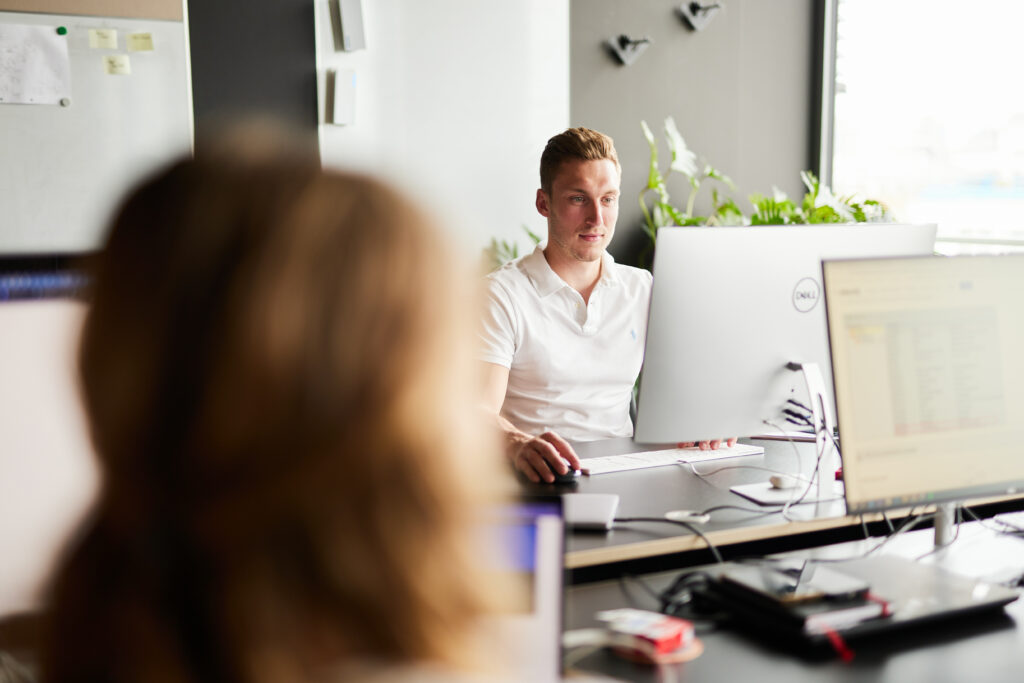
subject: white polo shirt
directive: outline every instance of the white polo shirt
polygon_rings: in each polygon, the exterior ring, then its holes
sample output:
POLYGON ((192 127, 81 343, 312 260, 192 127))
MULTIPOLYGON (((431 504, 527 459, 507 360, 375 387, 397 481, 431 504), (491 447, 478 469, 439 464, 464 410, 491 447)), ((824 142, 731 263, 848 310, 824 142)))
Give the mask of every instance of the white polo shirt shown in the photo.
POLYGON ((501 414, 524 432, 538 434, 551 430, 568 439, 582 441, 632 435, 634 429, 629 416, 631 392, 642 363, 652 278, 648 271, 615 263, 606 251, 603 256, 601 277, 586 304, 577 291, 563 281, 548 265, 540 245, 533 253, 507 264, 488 275, 488 302, 481 333, 482 345, 481 360, 509 368, 509 381, 501 414))

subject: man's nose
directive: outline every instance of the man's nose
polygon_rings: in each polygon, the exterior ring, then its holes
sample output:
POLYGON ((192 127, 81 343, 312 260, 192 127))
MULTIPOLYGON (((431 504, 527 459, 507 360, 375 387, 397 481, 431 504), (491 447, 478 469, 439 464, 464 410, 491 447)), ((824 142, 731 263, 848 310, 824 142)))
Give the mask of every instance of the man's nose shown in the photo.
POLYGON ((587 221, 588 225, 594 226, 596 227, 601 225, 603 221, 603 215, 600 204, 597 202, 588 202, 587 221))

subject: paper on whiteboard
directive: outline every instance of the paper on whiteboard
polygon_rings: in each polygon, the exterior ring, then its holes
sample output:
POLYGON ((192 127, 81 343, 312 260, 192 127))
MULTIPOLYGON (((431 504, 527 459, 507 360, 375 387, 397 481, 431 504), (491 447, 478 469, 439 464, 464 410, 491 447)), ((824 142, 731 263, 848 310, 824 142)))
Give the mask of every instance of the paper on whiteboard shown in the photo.
POLYGON ((58 34, 55 26, 0 24, 0 103, 43 104, 57 104, 64 98, 70 98, 71 92, 70 66, 66 36, 58 34))

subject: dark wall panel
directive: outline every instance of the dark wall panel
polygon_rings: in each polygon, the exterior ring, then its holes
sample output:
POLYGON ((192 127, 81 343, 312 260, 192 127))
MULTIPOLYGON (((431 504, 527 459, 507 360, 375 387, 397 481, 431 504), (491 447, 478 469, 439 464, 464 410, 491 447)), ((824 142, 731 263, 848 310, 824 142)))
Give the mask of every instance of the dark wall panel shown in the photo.
POLYGON ((314 5, 308 0, 251 0, 241 3, 224 0, 189 0, 188 5, 194 109, 197 139, 201 139, 210 126, 224 118, 242 115, 267 115, 275 117, 303 131, 315 134, 317 125, 316 63, 314 31, 314 5))
MULTIPOLYGON (((647 179, 649 152, 639 124, 645 119, 661 142, 661 169, 669 164, 661 130, 665 116, 672 115, 691 149, 735 180, 739 191, 730 194, 749 212, 748 193, 770 194, 775 185, 794 198, 803 195, 799 172, 817 165, 811 139, 817 129, 813 103, 821 70, 815 65, 816 6, 821 0, 728 0, 709 26, 699 33, 688 30, 678 16, 678 0, 571 0, 571 124, 593 127, 614 137, 623 168, 622 193, 618 232, 610 251, 629 263, 647 243, 637 198, 647 179), (621 33, 654 41, 632 66, 621 66, 609 57, 602 43, 621 33)), ((673 204, 685 204, 689 187, 677 176, 670 181, 673 204)), ((710 205, 709 188, 702 188, 696 206, 699 215, 710 205)))

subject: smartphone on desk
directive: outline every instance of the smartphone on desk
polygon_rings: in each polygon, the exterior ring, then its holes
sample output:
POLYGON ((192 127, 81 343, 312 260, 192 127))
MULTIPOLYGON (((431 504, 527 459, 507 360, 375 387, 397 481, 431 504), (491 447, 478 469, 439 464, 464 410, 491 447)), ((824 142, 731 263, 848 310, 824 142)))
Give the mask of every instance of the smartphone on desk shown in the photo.
POLYGON ((784 567, 769 565, 743 565, 732 568, 723 573, 720 578, 722 586, 734 593, 748 595, 784 606, 809 603, 825 600, 834 601, 853 600, 864 597, 870 588, 864 580, 827 567, 812 563, 801 563, 800 566, 784 567))

